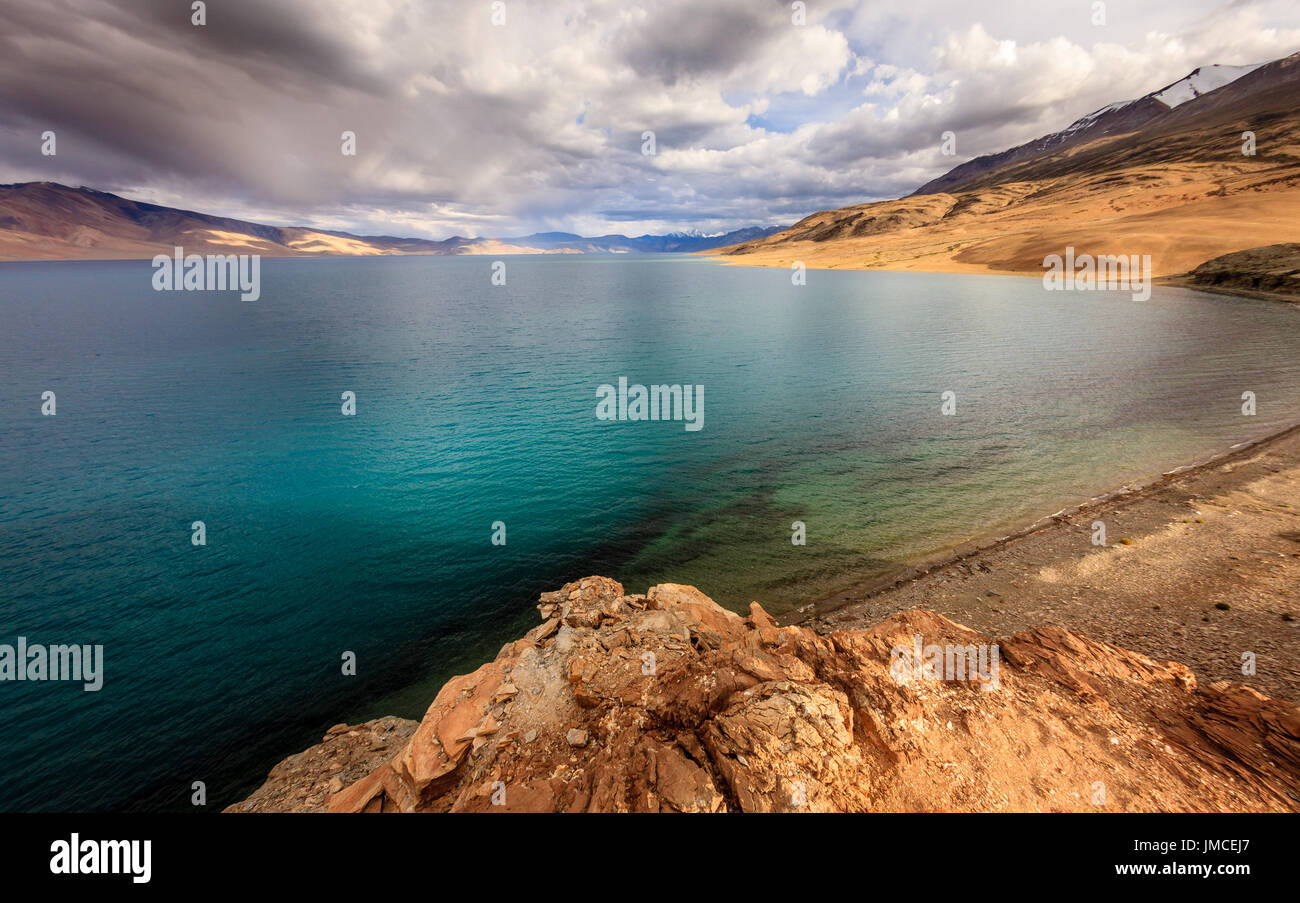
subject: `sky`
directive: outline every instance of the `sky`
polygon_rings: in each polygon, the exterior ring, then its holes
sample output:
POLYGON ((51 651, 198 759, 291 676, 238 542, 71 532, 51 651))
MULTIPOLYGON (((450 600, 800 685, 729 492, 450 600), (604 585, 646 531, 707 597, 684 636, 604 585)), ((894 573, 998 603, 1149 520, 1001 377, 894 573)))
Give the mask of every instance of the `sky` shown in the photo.
POLYGON ((270 223, 439 239, 454 235, 505 237, 540 231, 640 234, 696 229, 710 234, 749 225, 786 225, 819 210, 905 195, 958 163, 1047 134, 1104 105, 1148 94, 1204 65, 1262 63, 1300 51, 1300 5, 1292 0, 911 0, 860 2, 757 0, 216 0, 205 3, 206 24, 195 26, 192 0, 0 0, 0 182, 46 180, 97 188, 141 200, 270 223), (56 155, 41 155, 41 134, 56 132, 56 155), (940 151, 945 130, 956 134, 956 156, 940 151), (355 156, 342 153, 344 131, 355 133, 355 156))

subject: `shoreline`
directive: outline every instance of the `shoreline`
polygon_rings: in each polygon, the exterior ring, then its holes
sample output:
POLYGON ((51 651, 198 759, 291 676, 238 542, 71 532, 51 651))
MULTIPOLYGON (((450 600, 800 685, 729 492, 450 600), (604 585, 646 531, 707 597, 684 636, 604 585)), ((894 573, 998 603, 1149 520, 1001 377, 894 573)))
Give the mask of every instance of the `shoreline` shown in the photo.
POLYGON ((1036 520, 1007 534, 961 543, 918 562, 807 602, 779 618, 783 625, 806 626, 823 633, 877 623, 892 613, 924 607, 993 635, 1009 635, 1026 627, 1052 624, 1160 658, 1185 662, 1201 676, 1242 681, 1280 698, 1300 700, 1300 621, 1300 599, 1286 590, 1300 581, 1300 422, 1265 436, 1238 444, 1221 453, 1115 489, 1036 520), (1269 670, 1261 663, 1258 683, 1239 674, 1240 652, 1270 650, 1269 670), (1107 525, 1107 546, 1092 545, 1092 524, 1099 519, 1107 525), (1227 635, 1240 642, 1225 651, 1227 635), (1287 571, 1288 582, 1274 572, 1279 567, 1287 571))
POLYGON ((1023 519, 1007 533, 998 531, 937 550, 910 564, 902 564, 884 573, 855 582, 850 587, 817 597, 777 616, 784 625, 796 625, 830 615, 855 602, 838 598, 853 595, 874 595, 894 590, 973 557, 999 550, 1019 540, 1056 526, 1072 517, 1106 512, 1120 502, 1138 501, 1159 489, 1173 486, 1181 478, 1191 478, 1205 471, 1254 453, 1259 449, 1294 435, 1300 438, 1300 421, 1262 437, 1233 445, 1228 450, 1189 464, 1181 465, 1158 475, 1131 481, 1076 505, 1071 505, 1028 522, 1023 519), (1003 533, 992 539, 994 533, 1003 533))
POLYGON ((1188 274, 1181 274, 1176 276, 1160 277, 1155 280, 1156 285, 1194 290, 1222 296, 1247 298, 1255 300, 1273 301, 1300 307, 1300 296, 1285 292, 1248 289, 1225 285, 1207 285, 1199 283, 1190 278, 1188 274))
MULTIPOLYGON (((1040 273, 996 269, 983 264, 965 264, 934 268, 898 266, 889 264, 860 266, 851 264, 829 264, 804 261, 806 270, 829 271, 910 273, 936 275, 1006 276, 1024 278, 1042 278, 1040 273)), ((686 256, 693 256, 725 266, 743 266, 767 269, 789 269, 791 263, 800 258, 792 255, 789 261, 775 262, 764 262, 760 260, 748 260, 749 254, 718 254, 716 248, 698 251, 688 252, 686 256)))
MULTIPOLYGON (((805 263, 806 269, 829 272, 882 272, 927 275, 990 276, 1032 279, 1041 279, 1042 273, 994 269, 981 265, 972 265, 931 269, 885 265, 860 266, 850 265, 820 265, 816 263, 805 263)), ((1151 286, 1186 289, 1214 295, 1278 302, 1300 307, 1300 295, 1282 291, 1248 289, 1228 285, 1204 284, 1192 279, 1190 272, 1150 277, 1151 286)), ((768 269, 788 269, 787 264, 739 260, 747 255, 719 255, 711 251, 698 251, 687 254, 719 265, 768 269)))

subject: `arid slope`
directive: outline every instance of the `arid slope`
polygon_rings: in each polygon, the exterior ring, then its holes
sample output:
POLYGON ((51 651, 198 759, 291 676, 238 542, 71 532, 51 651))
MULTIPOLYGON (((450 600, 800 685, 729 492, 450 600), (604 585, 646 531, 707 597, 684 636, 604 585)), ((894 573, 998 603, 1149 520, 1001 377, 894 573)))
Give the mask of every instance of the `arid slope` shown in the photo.
POLYGON ((1072 246, 1081 254, 1150 254, 1154 276, 1181 274, 1209 259, 1234 251, 1300 240, 1300 53, 1261 67, 1230 84, 1141 122, 1132 132, 1097 139, 1022 159, 954 181, 960 190, 913 196, 817 213, 770 237, 722 249, 724 263, 789 267, 798 260, 810 267, 1022 274, 1041 274, 1044 257, 1072 246), (1255 133, 1255 155, 1243 155, 1243 132, 1255 133))
POLYGON ((85 188, 76 189, 54 183, 23 183, 0 186, 0 260, 107 259, 137 259, 172 253, 174 246, 183 246, 187 253, 243 253, 282 257, 333 255, 370 255, 416 253, 437 254, 466 253, 464 238, 439 242, 380 236, 361 236, 296 227, 278 227, 140 202, 85 188))

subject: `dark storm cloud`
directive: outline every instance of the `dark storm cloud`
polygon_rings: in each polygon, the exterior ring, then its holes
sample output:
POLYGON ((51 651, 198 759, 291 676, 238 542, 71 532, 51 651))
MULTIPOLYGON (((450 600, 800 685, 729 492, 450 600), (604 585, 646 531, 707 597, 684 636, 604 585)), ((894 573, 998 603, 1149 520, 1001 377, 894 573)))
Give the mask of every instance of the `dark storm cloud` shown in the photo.
POLYGON ((364 59, 358 57, 340 32, 342 23, 318 12, 311 3, 258 0, 210 0, 210 15, 202 31, 192 25, 191 3, 181 0, 133 0, 104 11, 104 19, 123 29, 149 35, 150 42, 175 42, 197 59, 222 58, 234 64, 286 81, 294 80, 308 84, 328 83, 378 95, 386 94, 392 89, 364 59))
POLYGON ((190 25, 190 4, 155 0, 118 5, 102 2, 5 0, 4 17, 17 25, 0 34, 0 78, 6 88, 2 122, 25 134, 5 136, 5 160, 33 158, 30 130, 53 128, 61 139, 59 165, 79 173, 86 183, 118 185, 191 180, 214 191, 237 189, 259 165, 257 148, 241 147, 246 110, 257 105, 256 94, 314 97, 345 91, 379 94, 390 90, 383 80, 351 59, 348 46, 317 29, 302 8, 240 0, 213 0, 207 27, 190 25))
POLYGON ((727 75, 747 59, 757 56, 762 48, 775 38, 778 30, 790 27, 789 5, 779 3, 725 2, 701 3, 696 0, 676 0, 647 9, 636 27, 623 32, 619 48, 620 56, 639 76, 657 79, 670 86, 682 80, 715 75, 727 75))

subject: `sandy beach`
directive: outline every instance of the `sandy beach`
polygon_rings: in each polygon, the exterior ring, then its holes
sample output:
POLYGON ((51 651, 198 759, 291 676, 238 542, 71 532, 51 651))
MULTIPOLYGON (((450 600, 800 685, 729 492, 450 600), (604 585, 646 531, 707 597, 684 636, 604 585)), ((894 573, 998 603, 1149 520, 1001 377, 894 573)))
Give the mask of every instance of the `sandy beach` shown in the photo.
POLYGON ((1191 667, 1200 681, 1234 680, 1281 699, 1300 700, 1300 566, 1300 425, 1196 466, 1177 469, 1142 487, 1127 487, 1087 505, 1050 516, 1015 535, 960 549, 942 560, 817 601, 782 619, 824 632, 868 627, 895 613, 914 608, 929 609, 992 636, 1006 636, 1033 627, 1052 625, 1191 667), (1093 545, 1094 522, 1106 524, 1106 546, 1093 545), (1255 653, 1256 674, 1242 674, 1243 653, 1255 653))

